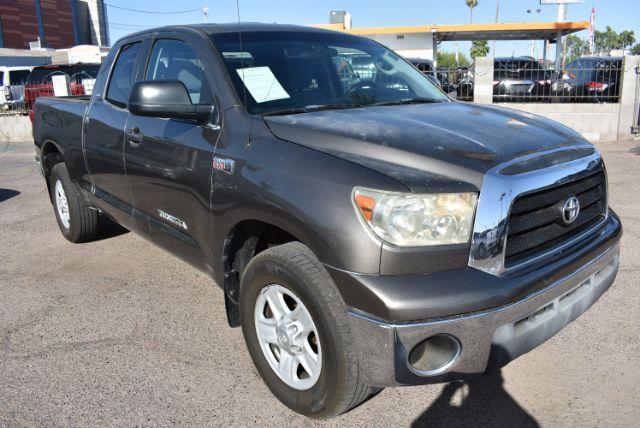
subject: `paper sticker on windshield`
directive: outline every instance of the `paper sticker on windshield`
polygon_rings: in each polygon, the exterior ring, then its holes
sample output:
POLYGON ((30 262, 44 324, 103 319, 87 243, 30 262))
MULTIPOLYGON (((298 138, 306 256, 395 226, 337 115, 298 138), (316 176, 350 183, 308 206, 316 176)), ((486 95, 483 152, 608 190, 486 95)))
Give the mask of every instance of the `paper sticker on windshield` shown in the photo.
POLYGON ((285 90, 272 72, 268 66, 262 67, 254 67, 237 69, 238 74, 243 81, 246 87, 257 103, 261 103, 275 100, 291 98, 285 90))

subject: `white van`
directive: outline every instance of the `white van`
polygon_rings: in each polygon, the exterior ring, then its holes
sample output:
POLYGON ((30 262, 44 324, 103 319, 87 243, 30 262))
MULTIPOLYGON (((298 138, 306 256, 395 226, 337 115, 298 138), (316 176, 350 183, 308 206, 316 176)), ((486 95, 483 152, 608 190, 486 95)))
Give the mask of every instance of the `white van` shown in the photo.
POLYGON ((33 67, 4 67, 0 67, 0 107, 3 112, 10 109, 19 109, 24 103, 24 85, 33 67))

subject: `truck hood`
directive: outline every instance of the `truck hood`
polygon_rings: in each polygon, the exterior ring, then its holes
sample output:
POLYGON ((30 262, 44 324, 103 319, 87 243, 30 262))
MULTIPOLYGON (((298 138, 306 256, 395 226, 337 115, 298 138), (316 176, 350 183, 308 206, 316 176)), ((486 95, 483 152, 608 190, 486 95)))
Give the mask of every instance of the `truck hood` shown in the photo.
POLYGON ((556 122, 524 112, 504 108, 456 102, 440 102, 442 103, 387 106, 323 111, 281 116, 264 116, 266 123, 276 137, 343 158, 393 177, 414 191, 458 191, 479 190, 485 173, 496 166, 517 158, 558 148, 578 146, 577 157, 585 156, 596 150, 581 135, 556 122))

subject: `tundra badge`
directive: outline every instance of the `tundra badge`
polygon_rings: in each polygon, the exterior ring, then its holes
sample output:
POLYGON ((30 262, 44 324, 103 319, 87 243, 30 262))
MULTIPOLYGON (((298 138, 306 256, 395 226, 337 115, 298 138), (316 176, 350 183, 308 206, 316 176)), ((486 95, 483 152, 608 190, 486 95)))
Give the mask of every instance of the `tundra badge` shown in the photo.
POLYGON ((187 224, 182 220, 163 211, 159 209, 158 208, 158 213, 161 218, 182 228, 187 231, 187 224))

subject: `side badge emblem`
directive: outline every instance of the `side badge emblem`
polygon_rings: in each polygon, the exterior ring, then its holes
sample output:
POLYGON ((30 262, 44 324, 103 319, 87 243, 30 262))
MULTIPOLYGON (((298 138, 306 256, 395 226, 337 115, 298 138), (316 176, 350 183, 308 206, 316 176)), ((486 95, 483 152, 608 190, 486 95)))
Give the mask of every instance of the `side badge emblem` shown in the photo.
POLYGON ((228 174, 233 174, 235 163, 235 161, 226 158, 218 157, 213 157, 213 167, 215 170, 219 170, 224 172, 228 174))

